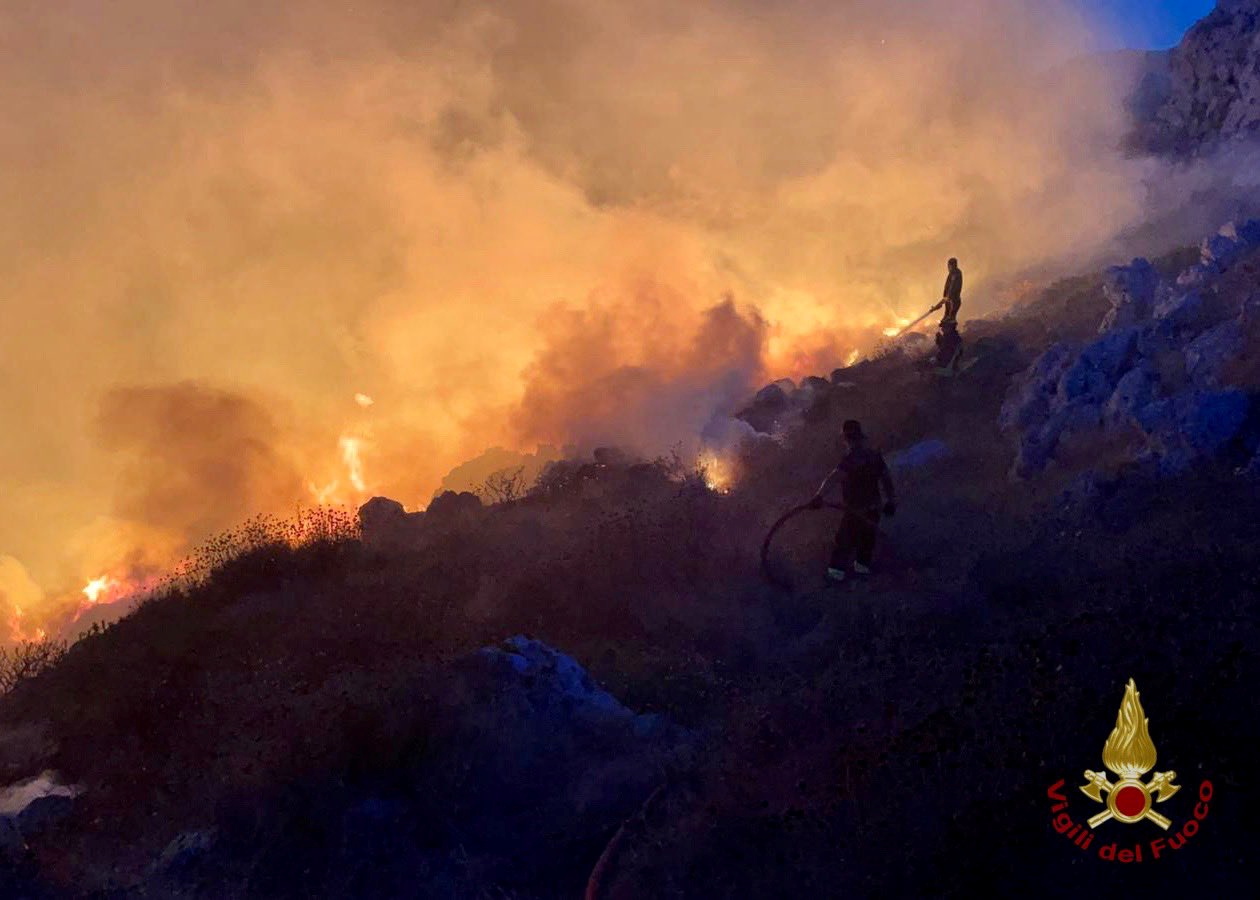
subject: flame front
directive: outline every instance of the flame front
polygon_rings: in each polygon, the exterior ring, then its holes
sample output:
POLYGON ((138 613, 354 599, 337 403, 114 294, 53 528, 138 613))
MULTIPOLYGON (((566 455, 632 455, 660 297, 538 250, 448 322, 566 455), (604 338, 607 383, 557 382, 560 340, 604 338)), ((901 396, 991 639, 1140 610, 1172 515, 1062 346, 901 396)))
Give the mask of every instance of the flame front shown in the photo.
POLYGON ((1155 766, 1157 757, 1155 747, 1148 733, 1148 721, 1141 706, 1134 680, 1129 679, 1118 715, 1117 723, 1104 747, 1102 757, 1107 768, 1123 778, 1137 778, 1155 766))
POLYGON ((702 472, 705 485, 712 491, 719 493, 726 493, 730 491, 734 483, 735 479, 732 465, 712 451, 704 451, 698 458, 699 466, 702 472))
POLYGON ((111 589, 114 585, 113 580, 107 575, 103 575, 89 581, 88 583, 82 590, 89 604, 96 605, 100 600, 102 595, 111 589))
POLYGON ((911 318, 898 315, 895 318, 895 324, 891 326, 884 328, 882 332, 886 337, 895 337, 899 335, 903 329, 913 321, 911 318))

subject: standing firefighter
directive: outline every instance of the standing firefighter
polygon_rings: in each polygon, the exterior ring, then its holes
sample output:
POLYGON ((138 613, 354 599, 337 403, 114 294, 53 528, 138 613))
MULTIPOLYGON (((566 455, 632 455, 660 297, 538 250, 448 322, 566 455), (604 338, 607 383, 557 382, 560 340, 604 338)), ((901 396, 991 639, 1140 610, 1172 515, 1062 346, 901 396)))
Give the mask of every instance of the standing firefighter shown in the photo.
POLYGON ((827 573, 829 579, 838 582, 844 581, 851 559, 855 575, 869 575, 881 511, 884 515, 893 516, 896 508, 894 487, 882 453, 867 446, 860 422, 847 419, 841 428, 848 451, 839 464, 826 478, 810 502, 810 507, 822 507, 824 496, 837 479, 841 483, 844 512, 835 540, 835 545, 827 573))
POLYGON ((962 302, 961 298, 963 277, 956 258, 950 258, 947 263, 948 272, 943 291, 942 300, 935 305, 932 310, 944 307, 945 313, 941 321, 942 328, 948 324, 956 324, 958 312, 962 302))

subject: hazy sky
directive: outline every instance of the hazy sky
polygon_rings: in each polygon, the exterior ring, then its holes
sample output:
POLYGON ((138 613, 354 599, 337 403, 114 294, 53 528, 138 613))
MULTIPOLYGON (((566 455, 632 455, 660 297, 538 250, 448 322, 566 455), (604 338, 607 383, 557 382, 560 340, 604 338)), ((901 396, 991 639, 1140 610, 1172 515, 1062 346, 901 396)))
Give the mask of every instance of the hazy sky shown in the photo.
POLYGON ((1214 0, 1078 0, 1081 6, 1100 19, 1113 34, 1115 46, 1138 48, 1166 48, 1178 43, 1185 30, 1215 6, 1214 0))

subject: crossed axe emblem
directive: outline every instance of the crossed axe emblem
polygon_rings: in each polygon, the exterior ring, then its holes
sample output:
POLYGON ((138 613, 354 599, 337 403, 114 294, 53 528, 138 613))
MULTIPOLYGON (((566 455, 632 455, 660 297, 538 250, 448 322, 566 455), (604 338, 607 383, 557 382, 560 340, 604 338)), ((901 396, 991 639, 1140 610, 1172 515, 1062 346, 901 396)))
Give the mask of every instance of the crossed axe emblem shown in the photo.
POLYGON ((1083 774, 1088 782, 1079 789, 1096 802, 1106 803, 1108 808, 1087 820, 1091 829, 1114 817, 1126 822, 1131 822, 1146 818, 1165 830, 1171 826, 1171 820, 1151 809, 1151 795, 1154 794, 1154 802, 1163 802, 1180 790, 1180 786, 1173 783, 1176 776, 1176 771, 1156 772, 1146 784, 1135 778, 1124 778, 1113 784, 1104 773, 1087 770, 1083 774), (1139 791, 1143 794, 1141 811, 1128 812, 1117 808, 1117 802, 1122 792, 1139 791), (1106 800, 1102 796, 1104 792, 1108 794, 1106 800))

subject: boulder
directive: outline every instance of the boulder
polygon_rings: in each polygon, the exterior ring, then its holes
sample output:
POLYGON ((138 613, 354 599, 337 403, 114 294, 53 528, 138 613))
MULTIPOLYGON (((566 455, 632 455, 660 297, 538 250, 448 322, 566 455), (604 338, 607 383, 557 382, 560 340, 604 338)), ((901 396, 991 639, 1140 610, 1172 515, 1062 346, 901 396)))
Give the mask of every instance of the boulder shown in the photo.
POLYGON ((810 393, 816 395, 825 393, 831 388, 831 382, 826 379, 819 376, 808 376, 802 380, 800 387, 800 391, 810 393))
POLYGON ((1100 372, 1112 384, 1131 364, 1140 329, 1136 327, 1114 329, 1085 345, 1081 350, 1078 361, 1100 372))
POLYGON ((1228 320, 1202 333, 1185 347, 1186 372, 1195 386, 1202 388, 1213 388, 1221 386, 1226 368, 1238 359, 1245 352, 1247 343, 1243 326, 1236 320, 1228 320))
POLYGON ((1188 385, 1184 352, 1185 338, 1169 320, 1162 319, 1152 321, 1139 331, 1135 356, 1142 365, 1149 367, 1166 392, 1178 392, 1188 385))
POLYGON ((1043 423, 1024 432, 1021 438, 1013 473, 1017 478, 1028 478, 1040 472, 1055 458, 1061 444, 1079 440, 1098 430, 1102 419, 1102 410, 1100 404, 1083 400, 1079 400, 1061 406, 1052 412, 1043 423))
POLYGON ((1024 432, 1035 425, 1041 424, 1049 417, 1053 405, 1058 399, 1059 383, 1064 373, 1075 359, 1076 347, 1068 343, 1058 343, 1051 346, 1035 360, 1022 377, 1014 383, 999 413, 999 426, 1005 431, 1024 432))
POLYGON ((1058 395, 1066 401, 1091 402, 1100 402, 1109 396, 1114 386, 1104 373, 1095 368, 1085 359, 1079 358, 1062 374, 1057 390, 1058 395))
POLYGON ((488 697, 492 695, 494 702, 549 718, 551 726, 570 725, 577 722, 587 725, 603 725, 614 723, 631 726, 636 733, 650 733, 664 721, 657 716, 639 716, 598 685, 574 658, 530 637, 517 635, 494 647, 483 648, 463 664, 463 673, 488 697))
POLYGON ((1155 319, 1166 321, 1176 330, 1194 332, 1207 323, 1209 309, 1200 290, 1181 291, 1169 290, 1156 303, 1152 314, 1155 319))
POLYGON ((81 787, 59 783, 57 773, 49 770, 0 789, 0 817, 9 818, 22 834, 27 835, 41 831, 62 820, 72 812, 75 798, 81 793, 81 787))
POLYGON ((151 874, 176 880, 182 880, 194 874, 201 863, 206 860, 214 845, 216 832, 212 829, 199 829, 181 833, 169 843, 151 867, 151 874))
POLYGON ((1075 438, 1098 429, 1101 425, 1102 415, 1101 403, 1080 400, 1066 405, 1053 413, 1042 427, 1040 439, 1043 444, 1051 446, 1068 439, 1075 438))
POLYGON ((1105 428, 1119 428, 1131 423, 1137 410, 1143 408, 1157 399, 1159 388, 1159 378, 1149 365, 1143 364, 1132 368, 1119 379, 1113 392, 1103 407, 1102 421, 1105 428))
POLYGON ((752 426, 756 431, 767 434, 775 432, 780 421, 789 408, 789 394, 785 392, 780 383, 776 382, 766 386, 759 390, 748 405, 737 413, 737 417, 752 426))
POLYGON ((533 868, 571 845, 572 835, 610 828, 639 806, 659 782, 662 765, 689 741, 689 734, 657 716, 636 713, 599 685, 575 658, 535 639, 518 634, 499 645, 479 649, 456 662, 454 683, 444 692, 443 713, 432 729, 422 771, 417 772, 412 788, 413 796, 441 795, 446 803, 426 829, 447 833, 470 853, 486 853, 504 865, 533 868))
POLYGON ((70 816, 74 810, 75 804, 74 794, 49 793, 32 800, 14 819, 19 831, 26 837, 38 834, 60 823, 70 816))
POLYGON ((618 447, 608 446, 595 447, 591 454, 596 465, 608 467, 624 467, 631 464, 632 458, 626 451, 618 447))
POLYGON ((445 491, 434 498, 426 509, 424 515, 424 522, 426 529, 462 525, 470 523, 484 510, 480 497, 470 492, 445 491))
POLYGON ((1249 416, 1250 400, 1247 393, 1235 387, 1219 390, 1202 390, 1190 391, 1148 404, 1135 412, 1135 419, 1151 438, 1153 447, 1163 455, 1185 451, 1196 457, 1209 457, 1219 452, 1240 433, 1249 416))
POLYGON ((1129 327, 1140 323, 1150 317, 1159 280, 1157 272, 1148 260, 1136 257, 1128 266, 1114 266, 1106 269, 1103 288, 1104 295, 1112 307, 1105 317, 1099 328, 1100 333, 1111 329, 1129 327))
POLYGON ((1201 264, 1217 272, 1223 272, 1231 266, 1243 255, 1260 244, 1260 220, 1251 220, 1240 223, 1231 222, 1222 227, 1217 234, 1204 239, 1200 247, 1201 264))
POLYGON ((362 505, 358 510, 361 538, 366 546, 378 548, 397 548, 414 542, 418 539, 422 517, 420 513, 407 513, 401 503, 385 497, 377 496, 362 505))

